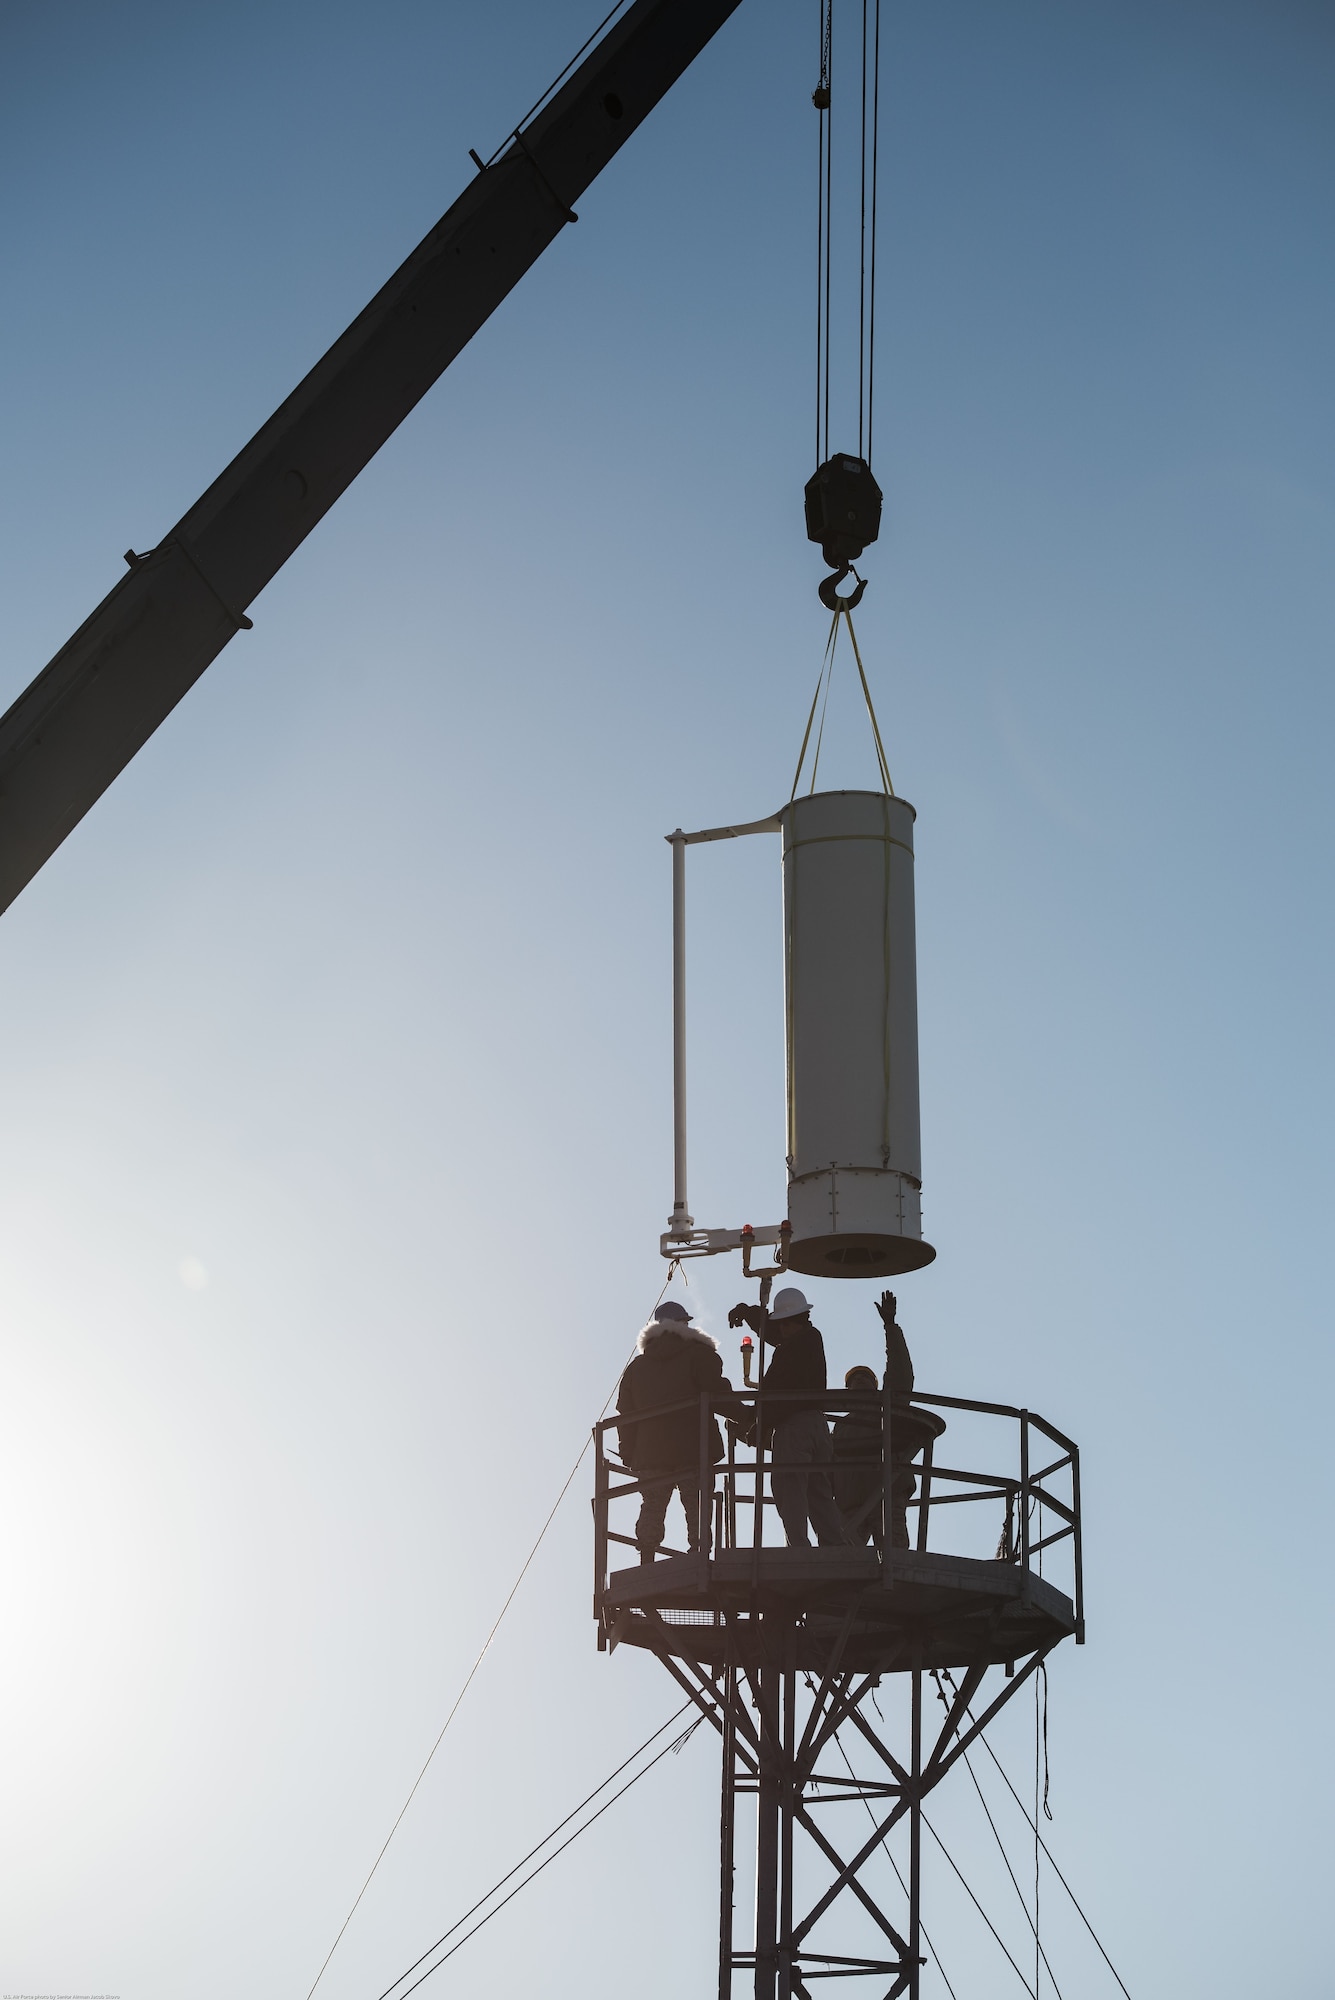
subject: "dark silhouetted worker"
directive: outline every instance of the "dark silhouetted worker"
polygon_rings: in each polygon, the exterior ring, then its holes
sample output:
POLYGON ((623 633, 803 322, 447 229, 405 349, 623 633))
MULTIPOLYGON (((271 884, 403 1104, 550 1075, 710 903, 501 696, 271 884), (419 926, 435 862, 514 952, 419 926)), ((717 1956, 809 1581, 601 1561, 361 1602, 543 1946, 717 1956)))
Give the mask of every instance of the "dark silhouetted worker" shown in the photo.
POLYGON ((809 1303, 799 1289, 788 1287, 777 1291, 766 1319, 762 1309, 742 1302, 729 1313, 730 1326, 748 1324, 776 1348, 760 1386, 765 1443, 773 1450, 772 1493, 789 1546, 809 1546, 808 1519, 821 1546, 844 1546, 846 1541, 830 1478, 832 1451, 829 1429, 822 1408, 826 1390, 826 1359, 821 1333, 811 1324, 809 1303), (806 1395, 811 1401, 792 1400, 806 1395))
POLYGON ((880 1384, 874 1368, 860 1364, 848 1370, 844 1380, 849 1393, 847 1413, 836 1417, 832 1429, 832 1487, 849 1542, 866 1544, 878 1531, 882 1484, 883 1404, 880 1384))
MULTIPOLYGON (((675 1489, 686 1516, 689 1550, 709 1552, 711 1543, 712 1469, 700 1466, 700 1393, 732 1394, 714 1339, 692 1323, 688 1308, 672 1300, 661 1303, 637 1338, 637 1354, 624 1371, 617 1395, 621 1460, 639 1476, 642 1502, 635 1534, 642 1564, 652 1562, 663 1539, 667 1510, 675 1489), (688 1403, 689 1407, 661 1416, 639 1414, 688 1403), (702 1523, 702 1474, 705 1491, 702 1523)), ((711 1417, 708 1442, 714 1464, 723 1457, 723 1441, 717 1422, 711 1417)))
MULTIPOLYGON (((850 1393, 848 1413, 837 1418, 833 1429, 834 1489, 849 1541, 865 1543, 870 1537, 878 1541, 884 1413, 882 1389, 872 1368, 860 1365, 847 1371, 845 1384, 850 1393)), ((894 1418, 897 1408, 907 1412, 914 1383, 913 1365, 905 1337, 896 1319, 896 1296, 887 1290, 876 1304, 885 1333, 892 1402, 891 1447, 890 1546, 908 1548, 907 1508, 916 1487, 911 1462, 922 1441, 919 1431, 906 1427, 896 1436, 894 1418)))

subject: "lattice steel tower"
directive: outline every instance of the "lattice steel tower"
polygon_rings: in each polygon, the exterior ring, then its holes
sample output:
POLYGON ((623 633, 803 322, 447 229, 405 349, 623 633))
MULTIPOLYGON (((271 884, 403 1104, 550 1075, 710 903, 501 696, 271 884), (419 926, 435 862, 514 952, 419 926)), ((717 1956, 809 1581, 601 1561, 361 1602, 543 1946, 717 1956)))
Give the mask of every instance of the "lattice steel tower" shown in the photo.
MULTIPOLYGON (((1075 1443, 1031 1411, 940 1394, 893 1392, 888 1364, 862 1458, 848 1461, 870 1495, 843 1546, 779 1546, 768 1436, 790 1398, 755 1387, 659 1413, 699 1416, 699 1516, 689 1523, 696 1553, 663 1548, 660 1560, 641 1561, 633 1530, 645 1473, 619 1458, 616 1418, 597 1426, 595 1611, 600 1649, 631 1644, 651 1651, 719 1732, 721 1751, 719 1997, 731 2000, 749 1984, 758 2000, 808 1996, 815 1979, 848 1978, 852 1995, 917 1996, 925 1954, 920 1910, 924 1800, 1065 1637, 1083 1641, 1079 1467, 1075 1443), (726 1455, 714 1464, 715 1422, 729 1419, 726 1455), (738 1882, 753 1876, 754 1916, 742 1911, 738 1882)), ((760 1279, 762 1348, 771 1283, 780 1272, 875 1279, 922 1267, 936 1254, 921 1238, 913 893, 913 809, 887 792, 810 794, 764 822, 673 836, 677 1186, 664 1255, 689 1258, 740 1249, 746 1276, 760 1279), (784 835, 789 1216, 766 1229, 698 1230, 688 1210, 685 1163, 685 848, 692 843, 774 830, 784 835), (774 1265, 752 1269, 757 1244, 774 1245, 774 1265)), ((826 1417, 850 1416, 858 1399, 841 1389, 822 1398, 826 1417)))

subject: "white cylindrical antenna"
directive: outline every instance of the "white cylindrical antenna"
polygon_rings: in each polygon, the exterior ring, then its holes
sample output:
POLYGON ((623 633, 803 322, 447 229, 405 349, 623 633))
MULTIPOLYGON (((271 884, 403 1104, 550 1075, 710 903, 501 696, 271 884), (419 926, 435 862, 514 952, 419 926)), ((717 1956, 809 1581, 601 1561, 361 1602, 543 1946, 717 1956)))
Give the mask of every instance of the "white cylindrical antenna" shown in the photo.
POLYGON ((887 793, 843 791, 797 797, 781 814, 784 839, 790 1269, 818 1277, 875 1277, 917 1270, 932 1260, 936 1251, 922 1239, 912 805, 887 793))

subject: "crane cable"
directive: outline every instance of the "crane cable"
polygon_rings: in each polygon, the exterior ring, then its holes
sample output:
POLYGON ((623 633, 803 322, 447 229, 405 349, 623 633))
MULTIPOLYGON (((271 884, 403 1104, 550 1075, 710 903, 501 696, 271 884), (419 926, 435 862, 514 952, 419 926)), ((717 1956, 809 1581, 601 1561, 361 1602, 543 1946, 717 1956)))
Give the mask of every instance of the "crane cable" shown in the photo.
MULTIPOLYGON (((564 1481, 512 1586, 442 1725, 438 1735, 317 1973, 305 2000, 311 2000, 333 1956, 378 1868, 488 1652, 513 1601, 549 1530, 557 1512, 582 1464, 592 1438, 591 1431, 564 1481)), ((655 1304, 659 1304, 682 1261, 674 1257, 655 1304)), ((615 1382, 605 1400, 596 1422, 605 1416, 617 1387, 615 1382)))
POLYGON ((833 0, 819 0, 820 12, 819 82, 813 100, 819 113, 818 144, 816 394, 815 462, 819 466, 828 455, 830 378, 829 335, 831 271, 830 246, 831 210, 830 200, 833 128, 831 82, 832 56, 833 0))
MULTIPOLYGON (((857 369, 858 456, 872 463, 874 402, 879 146, 880 0, 862 0, 860 49, 859 246, 857 369)), ((819 81, 812 100, 819 113, 817 197, 817 264, 815 461, 818 466, 830 456, 833 182, 833 0, 818 0, 819 34, 819 81)))
MULTIPOLYGON (((873 437, 875 355, 876 297, 877 198, 879 158, 880 0, 874 0, 870 189, 870 273, 869 298, 864 284, 860 302, 860 322, 865 302, 867 334, 866 450, 863 454, 862 437, 861 343, 859 382, 859 453, 871 466, 873 437)), ((862 268, 866 273, 868 253, 868 235, 865 222, 867 181, 867 50, 868 0, 863 0, 862 19, 862 185, 863 197, 862 268)))
MULTIPOLYGON (((670 1717, 497 1882, 380 1995, 378 2000, 389 2000, 408 1978, 550 1842, 693 1705, 689 1699, 670 1717)), ((403 2000, 437 1970, 548 1865, 669 1753, 678 1753, 705 1718, 698 1714, 688 1727, 663 1748, 552 1853, 430 1967, 398 1996, 403 2000)))

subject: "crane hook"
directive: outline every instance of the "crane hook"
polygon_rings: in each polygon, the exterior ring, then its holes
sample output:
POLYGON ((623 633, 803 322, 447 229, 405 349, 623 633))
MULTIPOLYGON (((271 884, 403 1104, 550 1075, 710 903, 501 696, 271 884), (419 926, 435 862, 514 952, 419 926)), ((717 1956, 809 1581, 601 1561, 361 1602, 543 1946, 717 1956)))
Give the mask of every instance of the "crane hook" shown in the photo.
POLYGON ((860 577, 849 561, 843 561, 832 574, 823 579, 818 587, 818 594, 823 605, 833 613, 848 612, 857 607, 861 600, 867 585, 867 580, 860 577), (837 585, 850 573, 856 578, 856 588, 846 596, 839 595, 837 585))

